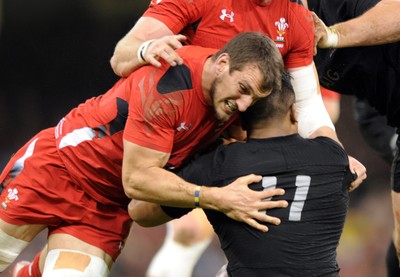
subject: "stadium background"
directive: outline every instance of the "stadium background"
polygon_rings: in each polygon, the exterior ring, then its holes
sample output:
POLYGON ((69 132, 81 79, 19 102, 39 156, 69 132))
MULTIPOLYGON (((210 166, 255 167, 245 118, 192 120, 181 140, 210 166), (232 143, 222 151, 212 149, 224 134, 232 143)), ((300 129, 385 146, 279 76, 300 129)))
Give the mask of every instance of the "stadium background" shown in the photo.
MULTIPOLYGON (((110 68, 109 61, 116 43, 132 26, 147 6, 148 0, 44 0, 38 1, 16 0, 0 0, 0 168, 3 168, 12 153, 39 130, 56 124, 63 115, 76 105, 88 98, 105 92, 117 79, 110 68)), ((385 275, 385 256, 392 229, 392 219, 390 198, 389 177, 390 168, 362 139, 354 121, 351 97, 342 97, 342 111, 337 127, 338 134, 349 153, 364 163, 368 170, 368 180, 356 191, 351 194, 351 205, 344 232, 339 246, 338 257, 342 277, 377 277, 385 275)), ((124 251, 112 271, 111 277, 142 277, 150 260, 162 242, 165 230, 164 226, 148 229, 135 226, 135 235, 130 238, 124 251)), ((210 277, 217 271, 225 260, 215 239, 201 259, 194 272, 194 277, 210 277)), ((44 243, 45 231, 34 242, 19 259, 31 259, 44 243)), ((1 277, 10 277, 10 272, 0 273, 1 277)))

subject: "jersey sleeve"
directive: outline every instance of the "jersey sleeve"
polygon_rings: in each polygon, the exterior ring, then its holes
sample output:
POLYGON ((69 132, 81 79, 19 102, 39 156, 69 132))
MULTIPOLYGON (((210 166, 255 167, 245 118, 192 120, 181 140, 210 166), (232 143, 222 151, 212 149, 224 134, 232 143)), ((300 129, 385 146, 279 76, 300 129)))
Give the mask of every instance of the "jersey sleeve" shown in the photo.
POLYGON ((180 33, 185 27, 198 20, 201 16, 202 11, 202 7, 204 7, 204 0, 195 0, 191 1, 181 0, 151 0, 150 6, 143 15, 145 17, 151 17, 158 20, 162 22, 175 34, 180 33))
MULTIPOLYGON (((175 116, 179 111, 177 106, 172 104, 168 101, 168 97, 158 93, 155 85, 151 83, 155 81, 151 78, 143 78, 139 86, 132 85, 131 92, 132 95, 129 102, 129 108, 128 117, 124 131, 124 139, 130 142, 165 153, 171 153, 174 141, 175 127, 175 116)), ((131 83, 140 83, 135 78, 131 83)), ((143 74, 148 76, 150 75, 147 71, 143 74)), ((137 73, 135 76, 140 75, 137 73)))
POLYGON ((319 151, 317 151, 320 155, 325 157, 329 156, 332 162, 336 162, 339 164, 344 164, 342 165, 348 166, 349 162, 348 155, 345 149, 336 141, 328 137, 323 136, 319 136, 313 140, 319 143, 319 151))
POLYGON ((285 66, 287 68, 295 68, 310 65, 313 60, 314 38, 314 26, 311 14, 305 7, 295 1, 290 3, 291 9, 291 28, 292 28, 290 40, 291 46, 290 44, 291 51, 288 52, 284 58, 285 66))

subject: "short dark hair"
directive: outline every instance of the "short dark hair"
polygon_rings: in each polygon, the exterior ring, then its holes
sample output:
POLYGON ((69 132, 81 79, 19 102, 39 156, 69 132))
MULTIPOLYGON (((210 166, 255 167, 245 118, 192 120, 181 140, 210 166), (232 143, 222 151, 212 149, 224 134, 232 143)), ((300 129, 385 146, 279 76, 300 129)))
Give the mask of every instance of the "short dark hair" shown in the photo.
POLYGON ((241 113, 241 118, 243 126, 247 131, 251 131, 256 124, 264 124, 267 120, 278 117, 284 117, 295 102, 295 94, 290 80, 291 78, 290 73, 284 72, 281 79, 281 89, 274 89, 269 96, 260 99, 253 105, 248 108, 245 112, 241 113))
POLYGON ((219 55, 226 53, 228 54, 230 58, 230 72, 237 71, 241 71, 246 65, 253 64, 257 65, 261 72, 263 77, 262 91, 270 91, 273 89, 280 89, 281 79, 282 73, 284 70, 283 60, 281 55, 273 40, 263 34, 256 32, 241 32, 233 38, 220 50, 213 56, 214 61, 219 55))

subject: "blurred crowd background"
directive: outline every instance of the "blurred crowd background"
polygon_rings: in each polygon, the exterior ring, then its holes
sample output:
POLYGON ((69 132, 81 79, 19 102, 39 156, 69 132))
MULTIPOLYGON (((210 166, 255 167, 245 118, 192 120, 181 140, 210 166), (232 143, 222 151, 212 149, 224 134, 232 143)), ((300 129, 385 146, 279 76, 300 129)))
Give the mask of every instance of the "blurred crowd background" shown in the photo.
MULTIPOLYGON (((118 78, 114 74, 109 64, 115 44, 133 25, 149 4, 148 0, 44 0, 38 1, 16 0, 0 0, 0 170, 4 167, 10 156, 32 136, 41 129, 54 125, 73 107, 90 97, 104 93, 118 78)), ((390 167, 363 140, 354 119, 353 104, 352 97, 343 96, 341 100, 341 114, 336 128, 341 140, 348 152, 362 162, 368 169, 368 180, 357 190, 351 194, 351 204, 344 231, 338 250, 338 259, 342 277, 376 277, 385 276, 385 257, 393 226, 390 197, 390 167)), ((134 225, 134 234, 130 237, 126 247, 111 273, 111 277, 144 277, 146 269, 151 258, 163 241, 165 230, 164 226, 147 229, 134 225)), ((193 277, 212 277, 224 262, 224 257, 215 238, 197 265, 193 277)), ((23 254, 19 259, 31 259, 43 245, 46 234, 44 231, 23 254)), ((0 277, 9 277, 11 272, 4 272, 0 277)))

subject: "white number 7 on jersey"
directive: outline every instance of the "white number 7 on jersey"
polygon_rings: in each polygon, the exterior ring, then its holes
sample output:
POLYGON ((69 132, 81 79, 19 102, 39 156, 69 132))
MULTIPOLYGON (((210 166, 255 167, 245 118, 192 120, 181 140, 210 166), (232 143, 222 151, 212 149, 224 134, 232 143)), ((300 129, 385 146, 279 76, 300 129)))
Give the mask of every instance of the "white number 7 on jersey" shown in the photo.
MULTIPOLYGON (((304 204, 307 197, 311 181, 311 177, 303 175, 296 176, 296 180, 295 184, 296 188, 293 201, 290 206, 289 217, 288 219, 291 221, 301 221, 301 214, 304 207, 304 204)), ((276 188, 277 178, 273 176, 267 176, 263 177, 262 184, 264 190, 276 188)), ((272 200, 269 198, 264 200, 267 201, 272 200)))

